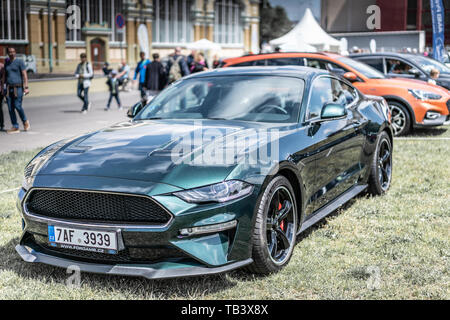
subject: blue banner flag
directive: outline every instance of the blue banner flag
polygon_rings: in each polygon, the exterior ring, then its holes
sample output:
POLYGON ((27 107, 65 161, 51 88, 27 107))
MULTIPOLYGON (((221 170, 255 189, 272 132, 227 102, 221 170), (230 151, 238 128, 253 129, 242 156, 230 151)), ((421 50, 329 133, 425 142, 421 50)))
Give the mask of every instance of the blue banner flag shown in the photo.
POLYGON ((433 41, 433 59, 443 62, 444 58, 446 54, 444 43, 445 43, 444 38, 444 9, 443 5, 442 0, 430 0, 430 4, 432 16, 433 41))

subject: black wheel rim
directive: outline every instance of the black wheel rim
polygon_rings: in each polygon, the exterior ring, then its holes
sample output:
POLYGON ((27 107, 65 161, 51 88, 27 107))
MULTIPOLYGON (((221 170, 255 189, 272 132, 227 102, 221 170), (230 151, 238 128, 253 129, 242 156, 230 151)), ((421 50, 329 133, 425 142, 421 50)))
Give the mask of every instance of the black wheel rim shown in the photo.
POLYGON ((380 185, 384 192, 389 188, 391 179, 392 169, 392 154, 390 144, 385 138, 381 143, 379 148, 377 161, 378 169, 378 173, 380 185))
POLYGON ((399 107, 394 105, 390 105, 389 107, 391 111, 391 122, 394 133, 394 135, 399 135, 400 133, 404 131, 406 124, 406 115, 403 110, 399 107))
POLYGON ((296 210, 292 195, 288 189, 283 186, 279 186, 273 194, 269 206, 268 210, 266 227, 267 247, 269 254, 273 262, 280 265, 284 263, 289 257, 295 243, 296 210))

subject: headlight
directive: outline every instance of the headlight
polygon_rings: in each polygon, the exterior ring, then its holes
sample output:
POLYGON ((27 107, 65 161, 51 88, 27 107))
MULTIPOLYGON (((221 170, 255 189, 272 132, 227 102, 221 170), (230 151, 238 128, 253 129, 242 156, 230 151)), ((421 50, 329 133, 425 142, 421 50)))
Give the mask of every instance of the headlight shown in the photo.
POLYGON ((189 203, 197 203, 218 202, 220 203, 225 202, 243 197, 249 194, 253 191, 253 186, 245 182, 237 180, 231 180, 211 185, 193 189, 172 193, 177 197, 189 203))
POLYGON ((436 94, 431 92, 415 89, 408 89, 408 92, 412 94, 416 99, 425 100, 438 100, 442 98, 439 94, 436 94))
POLYGON ((387 120, 388 120, 390 124, 391 122, 391 112, 389 108, 389 106, 386 100, 384 98, 381 104, 381 107, 387 120))
POLYGON ((34 157, 26 167, 24 171, 24 178, 22 186, 26 191, 32 186, 35 177, 38 172, 53 155, 63 146, 67 143, 73 139, 67 139, 58 142, 49 146, 38 154, 35 158, 34 157))

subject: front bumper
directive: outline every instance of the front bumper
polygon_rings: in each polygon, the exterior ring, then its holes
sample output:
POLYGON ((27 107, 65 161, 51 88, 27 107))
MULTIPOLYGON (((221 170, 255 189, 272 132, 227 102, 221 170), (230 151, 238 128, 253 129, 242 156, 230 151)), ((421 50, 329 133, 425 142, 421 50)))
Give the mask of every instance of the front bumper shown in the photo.
POLYGON ((436 119, 431 120, 429 119, 424 119, 422 123, 416 123, 415 126, 417 128, 430 127, 441 126, 445 124, 446 122, 450 120, 450 116, 448 115, 442 115, 436 119))
MULTIPOLYGON (((113 225, 98 223, 87 223, 71 220, 60 220, 36 215, 25 208, 24 203, 28 194, 23 189, 19 191, 17 205, 22 215, 23 234, 16 250, 25 261, 43 263, 60 267, 67 267, 71 265, 78 265, 81 271, 99 273, 138 276, 149 278, 161 278, 220 273, 241 267, 252 262, 251 257, 251 232, 253 224, 253 212, 258 192, 256 187, 252 195, 226 204, 211 204, 197 205, 187 204, 173 195, 155 195, 148 191, 143 194, 156 200, 173 214, 173 218, 168 225, 161 227, 153 227, 146 225, 113 225), (59 225, 65 227, 110 231, 117 231, 119 235, 119 251, 117 255, 94 255, 82 251, 57 248, 51 247, 48 242, 48 225, 59 225), (233 229, 210 234, 185 237, 180 236, 179 230, 185 228, 224 223, 233 220, 237 220, 237 226, 233 229)), ((104 186, 114 186, 114 192, 127 192, 132 185, 135 189, 138 182, 92 177, 85 177, 74 180, 64 176, 54 177, 48 176, 44 179, 35 179, 34 188, 58 188, 62 185, 69 190, 93 189, 93 179, 97 184, 100 180, 104 186)), ((109 187, 96 187, 95 190, 107 192, 109 187)))
POLYGON ((233 263, 223 266, 213 268, 209 268, 201 265, 191 265, 182 263, 170 262, 163 262, 146 265, 133 265, 119 264, 113 265, 89 263, 66 259, 38 252, 26 246, 17 245, 15 249, 24 261, 31 263, 42 263, 63 268, 67 268, 77 266, 79 270, 84 272, 114 275, 142 277, 149 279, 159 279, 181 277, 218 274, 243 267, 253 262, 251 258, 233 263))

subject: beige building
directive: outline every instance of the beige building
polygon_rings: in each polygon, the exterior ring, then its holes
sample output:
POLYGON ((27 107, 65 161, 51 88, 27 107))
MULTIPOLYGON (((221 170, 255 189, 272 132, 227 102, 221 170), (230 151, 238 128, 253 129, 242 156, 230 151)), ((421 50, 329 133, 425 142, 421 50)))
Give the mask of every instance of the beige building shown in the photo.
POLYGON ((125 59, 130 65, 136 65, 142 47, 147 45, 149 53, 158 52, 162 56, 169 54, 177 45, 185 49, 189 43, 205 38, 219 44, 222 48, 218 54, 222 57, 238 56, 245 53, 259 50, 259 0, 52 0, 48 1, 32 0, 0 0, 0 56, 4 55, 6 46, 12 45, 16 47, 18 52, 36 56, 38 72, 49 72, 50 68, 55 72, 73 72, 81 53, 86 52, 90 61, 94 62, 94 67, 99 70, 105 60, 114 65, 125 59), (119 14, 123 17, 123 29, 117 28, 116 21, 119 14))

